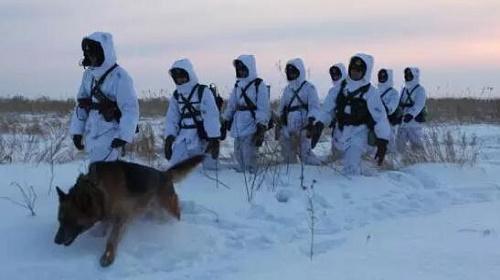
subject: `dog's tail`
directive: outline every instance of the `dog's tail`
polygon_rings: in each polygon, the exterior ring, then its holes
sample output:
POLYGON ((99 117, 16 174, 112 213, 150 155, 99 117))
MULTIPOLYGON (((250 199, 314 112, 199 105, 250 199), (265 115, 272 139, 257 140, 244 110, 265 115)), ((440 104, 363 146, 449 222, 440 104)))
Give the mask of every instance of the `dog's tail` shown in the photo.
POLYGON ((178 182, 185 178, 196 166, 202 162, 205 157, 205 155, 201 154, 203 155, 198 155, 185 160, 169 168, 166 172, 166 176, 169 177, 172 181, 174 183, 178 182))

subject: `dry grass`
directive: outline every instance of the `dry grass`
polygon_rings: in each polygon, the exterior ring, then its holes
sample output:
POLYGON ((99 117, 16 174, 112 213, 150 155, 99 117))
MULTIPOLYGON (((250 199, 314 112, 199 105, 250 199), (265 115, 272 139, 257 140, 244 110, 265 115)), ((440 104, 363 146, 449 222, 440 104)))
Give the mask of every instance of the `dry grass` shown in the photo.
POLYGON ((458 99, 454 98, 445 98, 443 99, 428 99, 427 104, 429 115, 429 121, 434 122, 473 123, 500 123, 500 99, 478 99, 462 98, 458 99))
MULTIPOLYGON (((77 155, 67 134, 67 122, 75 104, 73 100, 52 100, 46 97, 35 99, 28 99, 21 96, 16 96, 8 98, 0 98, 0 163, 19 162, 65 162, 75 159, 77 155), (53 152, 55 147, 58 152, 53 152)), ((429 123, 434 126, 439 123, 500 123, 500 99, 489 99, 448 98, 444 99, 429 99, 427 104, 429 113, 429 123)), ((149 163, 156 161, 162 157, 162 147, 163 141, 161 135, 154 130, 153 120, 163 120, 168 103, 165 92, 154 93, 146 92, 140 100, 141 116, 140 132, 134 143, 128 147, 129 152, 149 163)), ((267 140, 265 146, 260 150, 264 151, 262 159, 264 166, 277 166, 280 161, 279 146, 272 141, 267 140)), ((427 138, 428 144, 434 148, 438 143, 444 143, 444 137, 430 134, 427 138)), ((443 158, 442 147, 428 152, 439 158, 443 158)), ((453 138, 454 147, 465 141, 455 134, 451 134, 453 138)), ((430 161, 431 156, 424 155, 417 161, 430 161)), ((279 101, 274 100, 271 106, 276 110, 279 101)), ((273 167, 267 167, 274 173, 280 173, 273 167)), ((323 134, 331 133, 328 128, 323 134)), ((453 158, 452 162, 461 161, 453 158)), ((158 129, 162 124, 156 123, 158 129)), ((439 135, 447 135, 440 131, 439 135)), ((447 155, 452 156, 452 151, 447 155)), ((408 161, 413 162, 418 159, 408 161)))
POLYGON ((469 135, 466 133, 459 130, 455 130, 442 126, 433 126, 425 133, 424 140, 424 145, 423 149, 412 150, 410 149, 401 154, 401 161, 404 166, 412 165, 418 163, 452 163, 462 165, 473 165, 477 162, 481 147, 476 135, 469 135))
POLYGON ((63 116, 68 114, 74 108, 75 104, 75 99, 59 100, 52 99, 48 97, 42 97, 35 99, 29 99, 22 96, 12 96, 14 97, 4 98, 5 97, 0 98, 0 113, 36 114, 47 113, 55 113, 63 116))
POLYGON ((127 145, 127 151, 133 153, 134 155, 139 157, 147 162, 147 164, 151 165, 163 155, 162 147, 164 146, 159 147, 163 142, 160 135, 155 135, 154 129, 152 124, 148 122, 144 122, 139 125, 139 132, 136 136, 133 143, 131 145, 127 145))
MULTIPOLYGON (((500 99, 483 99, 461 98, 430 98, 427 102, 429 122, 465 122, 469 123, 476 122, 500 123, 500 99)), ((20 96, 5 98, 0 98, 0 113, 31 114, 54 114, 60 116, 66 116, 73 110, 75 103, 73 99, 63 100, 56 100, 45 97, 34 99, 30 99, 20 96)), ((166 91, 161 91, 157 93, 149 91, 143 93, 139 101, 141 116, 146 117, 160 117, 164 116, 168 107, 168 102, 166 91)), ((271 106, 275 112, 278 107, 279 101, 273 100, 271 106)), ((0 131, 4 131, 6 124, 2 117, 0 121, 0 131)))

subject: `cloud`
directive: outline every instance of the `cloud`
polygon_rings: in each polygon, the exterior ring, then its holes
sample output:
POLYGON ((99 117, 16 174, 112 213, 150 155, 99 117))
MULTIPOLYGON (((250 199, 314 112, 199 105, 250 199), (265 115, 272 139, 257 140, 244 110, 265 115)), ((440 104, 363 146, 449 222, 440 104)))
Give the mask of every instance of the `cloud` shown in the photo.
MULTIPOLYGON (((489 78, 473 78, 457 73, 456 84, 463 84, 464 80, 488 83, 492 69, 500 69, 499 49, 500 27, 500 3, 495 0, 470 1, 460 0, 426 0, 416 1, 382 0, 370 2, 327 1, 319 0, 306 1, 300 0, 274 1, 254 0, 174 1, 152 0, 139 4, 133 0, 89 1, 60 0, 48 1, 6 1, 0 2, 0 31, 2 35, 0 82, 0 94, 18 93, 63 95, 72 96, 80 81, 81 69, 75 66, 81 55, 80 46, 81 37, 98 29, 113 32, 120 62, 131 72, 139 89, 172 86, 165 72, 171 62, 179 57, 189 57, 194 61, 201 76, 229 87, 233 84, 233 70, 230 63, 233 58, 243 52, 256 53, 260 72, 278 85, 281 78, 275 67, 276 61, 302 55, 311 69, 312 77, 325 88, 329 85, 326 69, 333 62, 347 60, 352 53, 362 50, 375 54, 377 63, 397 69, 410 62, 419 65, 429 72, 444 75, 450 68, 475 68, 477 76, 489 78)), ((438 84, 440 79, 433 78, 426 81, 438 84)))

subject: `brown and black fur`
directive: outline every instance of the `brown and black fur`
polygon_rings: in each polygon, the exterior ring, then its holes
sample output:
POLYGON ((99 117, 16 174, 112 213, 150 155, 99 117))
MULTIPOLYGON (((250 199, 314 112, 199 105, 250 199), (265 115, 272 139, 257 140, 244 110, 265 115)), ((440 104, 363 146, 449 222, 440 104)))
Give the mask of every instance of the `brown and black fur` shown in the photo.
POLYGON ((114 260, 118 243, 124 231, 125 226, 129 221, 152 205, 158 205, 176 218, 180 219, 179 201, 173 183, 181 180, 203 160, 204 156, 200 155, 186 160, 163 172, 156 169, 141 165, 122 161, 106 162, 97 162, 90 165, 88 174, 81 174, 78 178, 76 184, 70 189, 67 195, 57 187, 60 202, 58 216, 60 226, 55 238, 55 243, 68 246, 75 240, 77 236, 90 228, 98 222, 102 223, 104 236, 107 228, 111 226, 111 232, 108 238, 105 251, 100 260, 101 266, 109 266, 114 260))

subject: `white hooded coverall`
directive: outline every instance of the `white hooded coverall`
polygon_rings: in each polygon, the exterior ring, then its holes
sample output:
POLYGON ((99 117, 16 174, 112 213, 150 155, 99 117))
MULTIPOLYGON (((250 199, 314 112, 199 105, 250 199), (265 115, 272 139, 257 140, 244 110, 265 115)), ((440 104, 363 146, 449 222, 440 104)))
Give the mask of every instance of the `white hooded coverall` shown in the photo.
MULTIPOLYGON (((85 149, 91 163, 97 161, 113 161, 118 159, 121 153, 121 149, 115 149, 111 148, 111 143, 114 138, 118 138, 131 144, 135 134, 139 118, 139 107, 132 79, 122 66, 118 66, 109 73, 100 87, 101 92, 112 101, 116 102, 121 114, 119 122, 115 120, 107 122, 98 111, 93 109, 87 111, 83 108, 77 106, 71 118, 70 129, 70 135, 84 135, 84 141, 85 149)), ((96 32, 84 38, 99 42, 104 52, 104 62, 98 67, 88 67, 84 72, 80 88, 77 95, 77 99, 92 98, 92 102, 96 103, 100 102, 91 93, 92 88, 108 69, 112 68, 116 64, 117 60, 111 34, 102 32, 96 32)))
MULTIPOLYGON (((368 151, 368 140, 369 128, 366 124, 356 125, 346 125, 341 129, 337 119, 337 123, 333 134, 333 138, 335 148, 343 153, 343 173, 347 175, 357 175, 361 174, 361 161, 362 155, 368 151)), ((354 98, 363 98, 366 102, 367 109, 371 117, 375 123, 373 128, 376 138, 389 141, 391 131, 384 106, 376 88, 372 85, 370 85, 367 92, 355 94, 354 98)), ((363 60, 367 67, 364 77, 360 80, 356 81, 352 80, 348 74, 346 86, 342 93, 337 93, 346 96, 371 83, 370 82, 374 61, 372 56, 365 54, 357 54, 353 57, 358 57, 363 60)), ((351 112, 351 106, 347 105, 343 111, 348 114, 356 114, 356 112, 351 112)), ((331 97, 336 101, 338 96, 331 97)), ((336 102, 334 106, 339 106, 336 102)))
POLYGON ((298 78, 289 82, 285 88, 282 96, 280 100, 279 111, 280 117, 285 111, 289 110, 287 117, 287 124, 282 126, 280 139, 282 154, 286 163, 295 163, 297 154, 304 164, 313 165, 320 165, 321 161, 317 157, 311 150, 311 139, 307 137, 307 132, 305 129, 308 123, 308 118, 314 118, 317 122, 320 118, 320 106, 317 91, 313 84, 306 80, 306 71, 302 59, 298 58, 288 61, 287 65, 292 65, 298 69, 300 73, 298 78), (295 139, 299 143, 293 143, 295 139), (300 108, 295 110, 289 108, 300 108))
POLYGON ((229 98, 228 104, 223 115, 224 120, 232 122, 230 129, 230 135, 235 139, 234 146, 234 154, 238 164, 237 171, 248 171, 252 172, 256 170, 256 159, 257 147, 253 141, 253 137, 256 132, 257 123, 267 127, 270 116, 270 104, 268 88, 264 82, 256 83, 258 77, 255 58, 253 55, 241 55, 236 59, 243 63, 248 69, 248 76, 244 78, 238 78, 229 98), (250 105, 255 105, 256 110, 251 111, 246 108, 250 105), (252 104, 248 104, 243 94, 243 89, 248 98, 252 104))
MULTIPOLYGON (((386 82, 382 83, 379 82, 377 88, 380 95, 388 116, 392 115, 395 112, 399 105, 400 96, 398 91, 393 87, 394 85, 393 70, 389 69, 384 69, 387 73, 388 78, 386 82)), ((397 125, 391 125, 391 134, 388 149, 389 152, 396 152, 396 145, 397 125)))
MULTIPOLYGON (((199 99, 198 92, 198 88, 194 89, 198 84, 198 79, 195 73, 192 63, 187 59, 182 59, 174 62, 170 69, 179 68, 185 70, 189 76, 189 81, 181 85, 176 85, 176 91, 179 96, 179 101, 173 96, 170 100, 166 116, 164 134, 165 138, 171 135, 176 138, 172 146, 172 156, 168 163, 173 165, 193 156, 205 153, 207 143, 207 139, 201 139, 196 128, 192 125, 196 124, 193 119, 189 117, 185 118, 180 117, 182 112, 188 112, 183 110, 184 106, 184 98, 192 104, 193 108, 201 113, 197 118, 202 120, 203 126, 208 138, 220 138, 220 126, 219 111, 214 97, 209 88, 205 87, 201 95, 201 99, 199 99), (188 98, 193 91, 191 99, 188 98)), ((206 155, 203 166, 208 169, 217 169, 216 161, 210 155, 206 155)))
POLYGON ((398 151, 403 152, 405 149, 407 143, 410 142, 415 148, 419 149, 423 148, 423 131, 422 123, 415 120, 415 119, 424 109, 426 101, 426 89, 420 85, 420 72, 418 68, 414 67, 409 67, 414 77, 412 81, 406 82, 401 92, 400 105, 404 115, 409 114, 413 116, 413 119, 409 122, 405 124, 404 120, 398 130, 397 139, 397 145, 398 151))
MULTIPOLYGON (((332 81, 333 85, 329 90, 327 95, 323 103, 322 107, 321 116, 321 120, 326 127, 330 126, 332 123, 334 127, 336 122, 335 118, 336 98, 342 87, 342 83, 346 82, 345 80, 347 75, 345 66, 341 63, 338 63, 333 66, 336 67, 340 70, 341 74, 340 79, 336 81, 332 81)), ((331 151, 333 155, 335 152, 333 138, 332 136, 331 145, 331 151)))

